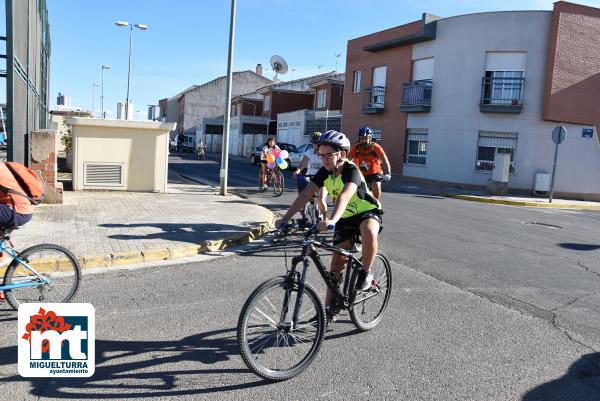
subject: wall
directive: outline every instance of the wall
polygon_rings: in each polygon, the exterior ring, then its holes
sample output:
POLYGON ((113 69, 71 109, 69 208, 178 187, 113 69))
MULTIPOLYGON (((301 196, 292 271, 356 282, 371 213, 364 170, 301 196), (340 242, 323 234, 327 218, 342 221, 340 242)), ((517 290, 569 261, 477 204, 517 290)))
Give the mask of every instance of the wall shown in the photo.
POLYGON ((167 183, 168 131, 175 129, 175 123, 146 122, 136 121, 72 118, 67 122, 73 125, 73 150, 74 154, 73 175, 73 182, 74 190, 93 189, 103 189, 154 192, 165 192, 167 183), (120 187, 108 186, 84 186, 84 162, 122 164, 124 185, 120 187))
POLYGON ((546 71, 546 82, 544 96, 543 118, 551 121, 576 123, 596 126, 597 131, 600 127, 600 9, 578 5, 560 1, 554 4, 549 41, 548 61, 546 71))

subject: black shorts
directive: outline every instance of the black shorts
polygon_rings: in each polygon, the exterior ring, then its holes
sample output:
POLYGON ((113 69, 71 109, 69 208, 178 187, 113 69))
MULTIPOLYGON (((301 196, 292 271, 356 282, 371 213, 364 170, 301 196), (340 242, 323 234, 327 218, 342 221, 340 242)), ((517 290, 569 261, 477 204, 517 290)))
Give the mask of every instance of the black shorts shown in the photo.
POLYGON ((261 163, 266 165, 267 164, 269 163, 265 160, 261 160, 261 163))
POLYGON ((365 175, 364 177, 367 184, 369 184, 375 182, 381 182, 385 179, 384 178, 382 174, 374 174, 370 175, 365 175))
POLYGON ((367 219, 372 218, 378 222, 380 226, 379 232, 381 232, 383 228, 383 224, 382 217, 383 211, 379 209, 375 209, 350 217, 340 219, 335 225, 333 241, 333 245, 336 245, 340 243, 353 238, 357 235, 360 235, 360 231, 359 227, 362 222, 367 219))

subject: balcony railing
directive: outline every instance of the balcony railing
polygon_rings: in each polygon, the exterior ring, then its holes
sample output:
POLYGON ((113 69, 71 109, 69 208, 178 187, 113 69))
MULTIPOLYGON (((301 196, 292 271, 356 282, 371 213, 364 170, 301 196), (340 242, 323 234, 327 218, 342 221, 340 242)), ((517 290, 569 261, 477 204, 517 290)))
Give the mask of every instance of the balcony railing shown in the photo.
POLYGON ((363 113, 372 114, 382 113, 384 109, 385 93, 385 86, 374 86, 370 87, 364 89, 365 98, 362 109, 363 113))
POLYGON ((523 101, 524 78, 508 78, 484 77, 482 80, 482 85, 480 107, 480 112, 505 113, 519 113, 522 111, 523 101))
POLYGON ((420 80, 403 83, 403 95, 402 102, 400 106, 400 111, 405 112, 429 112, 431 107, 432 85, 432 80, 420 80))

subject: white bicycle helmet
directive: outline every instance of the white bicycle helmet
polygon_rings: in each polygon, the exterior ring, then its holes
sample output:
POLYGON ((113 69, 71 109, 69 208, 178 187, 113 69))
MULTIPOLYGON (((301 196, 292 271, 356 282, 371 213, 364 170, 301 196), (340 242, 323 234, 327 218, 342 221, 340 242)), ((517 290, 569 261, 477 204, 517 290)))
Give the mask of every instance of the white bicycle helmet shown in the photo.
POLYGON ((351 145, 349 139, 343 133, 333 130, 329 130, 322 135, 318 142, 320 145, 323 144, 331 145, 339 150, 344 150, 349 151, 351 145))

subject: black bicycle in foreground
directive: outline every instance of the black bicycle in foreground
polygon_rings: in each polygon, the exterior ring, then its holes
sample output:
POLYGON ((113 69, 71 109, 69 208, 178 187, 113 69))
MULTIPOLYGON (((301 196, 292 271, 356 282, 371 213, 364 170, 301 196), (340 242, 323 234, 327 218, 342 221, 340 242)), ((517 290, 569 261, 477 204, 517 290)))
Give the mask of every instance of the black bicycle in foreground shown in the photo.
MULTIPOLYGON (((357 291, 355 287, 358 275, 362 267, 361 260, 356 256, 357 249, 347 250, 326 244, 316 238, 316 226, 305 231, 301 255, 292 258, 292 265, 285 276, 277 277, 263 283, 253 292, 243 306, 238 322, 237 338, 243 360, 252 371, 263 378, 274 381, 287 380, 301 373, 313 360, 319 351, 326 329, 326 314, 324 306, 316 291, 307 281, 311 259, 326 284, 334 292, 334 299, 331 307, 332 313, 336 314, 341 310, 348 310, 351 320, 359 330, 366 331, 375 328, 381 320, 389 302, 392 286, 392 277, 390 263, 384 255, 377 253, 371 269, 374 278, 369 289, 365 291, 357 291), (317 252, 318 248, 344 255, 348 258, 347 267, 341 282, 337 281, 334 275, 328 271, 317 252)), ((286 225, 282 230, 283 235, 289 235, 292 225, 286 225)))

